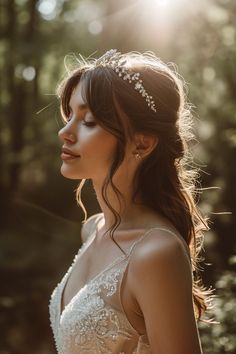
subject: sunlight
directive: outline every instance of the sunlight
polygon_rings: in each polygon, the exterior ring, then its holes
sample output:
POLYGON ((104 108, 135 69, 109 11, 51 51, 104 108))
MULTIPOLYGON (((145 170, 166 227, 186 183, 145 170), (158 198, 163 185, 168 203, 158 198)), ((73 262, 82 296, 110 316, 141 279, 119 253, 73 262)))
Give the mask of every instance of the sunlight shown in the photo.
POLYGON ((160 10, 160 8, 171 7, 173 7, 176 3, 181 2, 183 1, 181 0, 141 0, 142 6, 149 9, 150 10, 160 10))
POLYGON ((199 2, 192 2, 188 0, 140 0, 139 3, 140 9, 144 10, 151 12, 162 14, 165 13, 172 14, 172 16, 176 17, 180 17, 184 16, 187 12, 191 12, 195 9, 199 8, 199 5, 201 1, 199 2))
POLYGON ((170 0, 151 0, 153 1, 149 1, 153 3, 153 5, 156 5, 161 7, 164 6, 162 7, 167 6, 168 6, 168 5, 170 2, 170 0))
POLYGON ((164 45, 176 35, 176 28, 184 27, 188 26, 188 24, 192 17, 196 15, 200 11, 201 7, 200 2, 192 2, 188 0, 139 0, 136 4, 136 10, 139 14, 138 16, 140 20, 140 35, 145 41, 149 40, 151 42, 155 37, 158 41, 159 45, 164 45))
POLYGON ((179 15, 179 11, 176 11, 176 7, 181 3, 179 2, 183 2, 185 0, 141 0, 138 5, 143 18, 146 18, 147 24, 148 26, 150 22, 157 22, 155 21, 162 22, 170 22, 171 19, 171 21, 179 15))

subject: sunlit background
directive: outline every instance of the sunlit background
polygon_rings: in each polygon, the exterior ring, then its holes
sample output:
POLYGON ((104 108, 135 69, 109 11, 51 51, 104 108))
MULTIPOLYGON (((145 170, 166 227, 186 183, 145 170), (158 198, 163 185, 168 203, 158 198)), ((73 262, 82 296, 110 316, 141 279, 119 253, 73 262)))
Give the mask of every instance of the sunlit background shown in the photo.
MULTIPOLYGON (((236 2, 232 0, 102 0, 0 0, 0 108, 1 112, 0 129, 0 167, 1 242, 0 253, 1 260, 0 321, 0 354, 46 354, 55 353, 48 317, 48 303, 51 292, 69 266, 80 245, 80 230, 83 214, 76 204, 74 191, 78 182, 64 179, 60 174, 60 143, 56 134, 62 125, 55 93, 56 85, 65 73, 64 61, 68 65, 74 65, 76 55, 97 57, 109 49, 116 48, 121 51, 152 51, 164 61, 173 63, 187 82, 189 99, 192 103, 195 122, 194 130, 198 141, 194 147, 195 161, 200 166, 202 187, 206 189, 202 195, 199 206, 211 219, 211 230, 206 233, 204 246, 203 277, 205 285, 216 289, 215 307, 205 318, 213 317, 222 324, 207 326, 203 323, 198 323, 204 354, 236 353, 236 339, 235 335, 236 321, 236 250, 235 245, 236 213, 236 112, 236 2)), ((89 182, 85 187, 83 196, 89 215, 99 211, 94 193, 89 182)))

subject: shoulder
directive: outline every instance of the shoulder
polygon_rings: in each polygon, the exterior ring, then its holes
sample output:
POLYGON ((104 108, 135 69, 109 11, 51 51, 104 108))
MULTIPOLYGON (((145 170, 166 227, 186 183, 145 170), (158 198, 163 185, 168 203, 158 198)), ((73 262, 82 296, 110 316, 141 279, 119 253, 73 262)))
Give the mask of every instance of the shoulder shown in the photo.
POLYGON ((91 216, 83 223, 82 222, 81 233, 81 237, 82 243, 86 242, 87 239, 95 229, 97 225, 98 220, 103 216, 103 213, 98 213, 91 216))
POLYGON ((135 295, 138 297, 142 296, 143 286, 152 287, 165 280, 166 284, 170 280, 176 276, 183 277, 186 284, 190 289, 192 285, 192 267, 187 245, 184 245, 185 240, 183 240, 170 230, 166 229, 152 229, 136 246, 130 260, 130 279, 132 287, 136 293, 135 295))
POLYGON ((168 232, 159 230, 153 230, 138 243, 134 249, 130 260, 129 275, 129 285, 134 299, 143 315, 148 336, 150 341, 151 347, 154 352, 173 353, 200 353, 197 329, 194 315, 192 291, 192 271, 188 255, 181 240, 168 232))
POLYGON ((174 255, 173 262, 176 256, 181 256, 181 259, 186 259, 188 264, 190 264, 190 255, 189 248, 184 239, 179 235, 175 232, 167 228, 153 228, 145 233, 144 237, 141 241, 137 243, 132 256, 132 263, 135 261, 136 265, 141 264, 144 266, 148 266, 152 265, 152 262, 158 262, 170 260, 174 255))

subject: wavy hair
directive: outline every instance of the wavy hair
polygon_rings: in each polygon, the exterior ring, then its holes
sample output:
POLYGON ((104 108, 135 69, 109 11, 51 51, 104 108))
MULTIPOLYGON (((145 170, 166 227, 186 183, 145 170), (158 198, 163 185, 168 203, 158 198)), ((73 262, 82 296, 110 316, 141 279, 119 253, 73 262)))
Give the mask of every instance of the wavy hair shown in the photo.
MULTIPOLYGON (((103 199, 114 215, 115 221, 109 230, 111 238, 123 252, 119 245, 114 239, 114 233, 121 221, 120 215, 109 202, 107 194, 107 189, 110 184, 121 203, 123 196, 113 182, 113 176, 123 161, 125 154, 125 147, 128 140, 136 131, 158 137, 158 144, 150 154, 142 162, 136 172, 134 181, 133 202, 138 194, 146 206, 167 218, 175 227, 188 245, 192 266, 194 311, 196 319, 209 323, 215 323, 212 319, 202 320, 202 316, 211 306, 214 295, 212 295, 213 290, 205 288, 200 275, 200 261, 205 260, 201 255, 204 239, 204 231, 209 229, 209 219, 203 216, 197 205, 201 191, 199 170, 193 160, 191 145, 195 140, 192 130, 193 120, 191 109, 191 104, 187 102, 186 85, 173 64, 165 64, 151 52, 142 53, 131 52, 122 55, 133 73, 139 72, 145 88, 149 95, 152 95, 157 107, 157 112, 152 111, 140 93, 134 89, 134 85, 120 78, 112 67, 97 65, 97 59, 77 59, 77 65, 61 82, 58 87, 57 93, 60 100, 62 117, 65 122, 70 114, 69 102, 72 92, 81 80, 83 84, 83 97, 88 106, 98 123, 117 138, 117 148, 108 174, 102 188, 103 199)), ((85 180, 82 180, 76 191, 76 200, 85 213, 85 221, 87 216, 86 210, 81 199, 81 193, 85 180)))

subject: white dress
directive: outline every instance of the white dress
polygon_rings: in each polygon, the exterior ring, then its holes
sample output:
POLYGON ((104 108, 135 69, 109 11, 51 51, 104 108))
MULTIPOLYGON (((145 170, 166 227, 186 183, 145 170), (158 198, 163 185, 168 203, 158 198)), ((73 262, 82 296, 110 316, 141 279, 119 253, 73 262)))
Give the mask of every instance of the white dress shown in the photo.
POLYGON ((142 240, 151 230, 160 228, 152 228, 136 240, 129 249, 128 253, 117 258, 105 269, 94 277, 82 287, 66 306, 62 312, 61 306, 62 294, 68 278, 75 264, 83 252, 86 252, 86 246, 94 233, 90 235, 89 239, 83 244, 67 272, 52 293, 49 305, 50 319, 51 325, 58 354, 152 354, 146 333, 142 334, 138 333, 129 321, 122 306, 120 293, 122 278, 136 244, 142 240))

